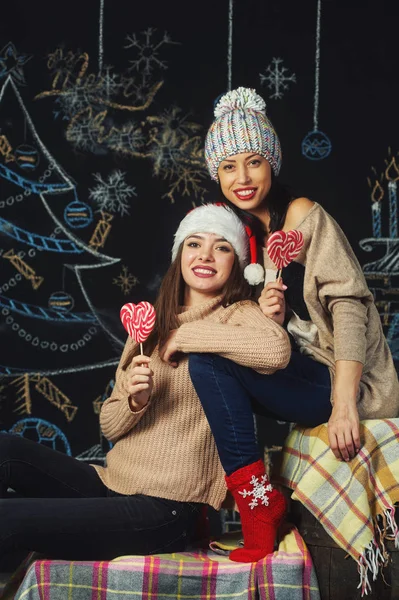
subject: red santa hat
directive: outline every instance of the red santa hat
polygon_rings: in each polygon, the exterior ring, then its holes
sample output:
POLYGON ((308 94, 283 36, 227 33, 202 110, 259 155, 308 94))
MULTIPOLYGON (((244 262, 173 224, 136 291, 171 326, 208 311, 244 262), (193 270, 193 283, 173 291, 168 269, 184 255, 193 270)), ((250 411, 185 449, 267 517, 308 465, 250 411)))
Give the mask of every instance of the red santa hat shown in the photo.
POLYGON ((172 261, 175 260, 178 251, 181 245, 188 236, 197 233, 212 233, 220 235, 228 241, 232 246, 239 260, 240 265, 243 270, 245 278, 250 285, 256 285, 264 281, 264 269, 257 261, 257 248, 256 239, 251 230, 247 225, 246 228, 238 217, 230 208, 223 204, 204 204, 190 211, 182 220, 174 236, 174 243, 172 249, 172 261))

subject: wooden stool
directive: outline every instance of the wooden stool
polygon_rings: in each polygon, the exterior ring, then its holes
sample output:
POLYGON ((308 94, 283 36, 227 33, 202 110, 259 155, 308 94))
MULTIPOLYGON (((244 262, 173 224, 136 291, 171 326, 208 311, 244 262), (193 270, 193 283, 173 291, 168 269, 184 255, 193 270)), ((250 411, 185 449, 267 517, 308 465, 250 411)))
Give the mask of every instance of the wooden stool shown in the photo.
MULTIPOLYGON (((317 576, 320 592, 321 600, 361 600, 361 590, 356 588, 359 584, 359 575, 356 562, 341 549, 327 533, 317 519, 298 501, 291 501, 291 514, 292 520, 297 527, 307 546, 312 558, 317 576)), ((372 581, 372 575, 368 576, 372 590, 363 596, 363 600, 399 600, 399 551, 391 541, 386 541, 386 547, 391 557, 391 559, 386 568, 381 570, 376 581, 372 581)), ((395 519, 398 523, 398 513, 395 519)))

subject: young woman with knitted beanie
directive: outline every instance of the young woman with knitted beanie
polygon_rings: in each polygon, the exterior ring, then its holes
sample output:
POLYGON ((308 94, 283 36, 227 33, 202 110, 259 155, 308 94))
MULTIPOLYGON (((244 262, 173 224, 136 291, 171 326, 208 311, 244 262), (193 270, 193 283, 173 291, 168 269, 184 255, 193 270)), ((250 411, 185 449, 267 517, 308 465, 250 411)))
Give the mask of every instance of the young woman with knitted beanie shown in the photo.
POLYGON ((287 368, 267 377, 217 354, 191 354, 189 367, 192 381, 200 398, 214 435, 222 464, 227 474, 227 482, 235 497, 240 510, 244 537, 244 549, 235 551, 234 560, 254 560, 273 549, 269 542, 262 544, 259 522, 266 519, 269 507, 256 502, 256 491, 250 495, 251 483, 264 471, 254 432, 253 410, 306 426, 315 426, 328 421, 329 446, 338 460, 350 460, 360 448, 359 419, 371 419, 397 416, 399 409, 399 384, 389 348, 383 334, 380 318, 358 262, 344 234, 332 217, 317 203, 305 198, 294 198, 276 181, 281 165, 280 141, 266 113, 264 100, 253 89, 239 88, 222 96, 215 109, 215 119, 206 136, 205 157, 211 178, 219 183, 222 198, 255 233, 263 254, 259 265, 256 254, 257 245, 252 243, 251 264, 243 272, 251 284, 261 284, 259 304, 264 314, 286 328, 293 339, 293 352, 287 368), (276 269, 267 254, 265 247, 268 236, 276 230, 287 231, 297 229, 303 234, 304 244, 300 254, 283 272, 283 279, 276 280, 276 269))
MULTIPOLYGON (((264 316, 258 305, 249 299, 249 287, 242 274, 248 258, 248 239, 242 223, 232 211, 224 206, 204 205, 193 210, 182 220, 176 232, 172 253, 172 263, 163 281, 156 304, 157 316, 156 327, 144 346, 145 356, 140 355, 137 345, 128 337, 116 374, 115 388, 101 408, 100 421, 103 433, 114 445, 106 456, 106 467, 93 466, 16 435, 0 433, 0 558, 13 549, 35 550, 52 557, 76 560, 106 560, 125 554, 149 554, 184 550, 203 506, 209 505, 219 510, 226 495, 224 473, 210 428, 190 379, 188 368, 188 353, 216 353, 266 376, 287 365, 291 351, 287 334, 276 322, 264 316), (10 487, 18 496, 8 493, 10 487)), ((285 511, 284 497, 270 486, 262 470, 253 486, 258 501, 273 507, 273 521, 267 532, 273 544, 276 528, 285 511)))

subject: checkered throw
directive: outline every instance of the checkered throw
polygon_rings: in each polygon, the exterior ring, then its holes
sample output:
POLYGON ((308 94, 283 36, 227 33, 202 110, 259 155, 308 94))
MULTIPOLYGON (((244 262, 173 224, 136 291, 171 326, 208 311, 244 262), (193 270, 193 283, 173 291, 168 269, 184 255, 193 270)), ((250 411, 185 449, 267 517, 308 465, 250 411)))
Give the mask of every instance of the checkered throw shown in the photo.
POLYGON ((302 538, 296 528, 287 524, 286 533, 280 542, 278 550, 256 564, 256 577, 260 600, 320 600, 319 588, 310 554, 302 538))
POLYGON ((6 595, 7 599, 24 600, 112 600, 118 599, 175 600, 320 600, 317 583, 310 556, 302 539, 296 529, 291 527, 286 533, 277 552, 256 563, 237 563, 229 561, 228 556, 220 556, 211 551, 200 551, 166 555, 121 557, 109 562, 77 562, 46 560, 36 560, 29 568, 16 594, 6 595))
POLYGON ((280 482, 293 490, 292 498, 298 500, 312 513, 338 545, 358 562, 362 595, 370 589, 369 575, 375 580, 380 569, 389 559, 384 543, 386 539, 394 540, 395 546, 399 548, 399 535, 394 506, 399 500, 399 419, 363 420, 360 425, 362 448, 356 457, 348 462, 337 461, 329 447, 326 423, 310 430, 296 425, 286 440, 284 448, 280 482))

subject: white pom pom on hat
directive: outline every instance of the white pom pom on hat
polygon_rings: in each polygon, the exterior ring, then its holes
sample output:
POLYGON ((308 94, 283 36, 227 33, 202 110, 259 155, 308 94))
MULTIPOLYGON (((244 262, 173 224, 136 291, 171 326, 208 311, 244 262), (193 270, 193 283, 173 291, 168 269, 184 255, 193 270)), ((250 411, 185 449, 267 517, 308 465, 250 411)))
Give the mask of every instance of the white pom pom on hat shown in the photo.
POLYGON ((247 281, 250 285, 257 285, 263 282, 265 278, 265 274, 264 269, 259 263, 251 263, 245 267, 244 272, 244 276, 247 281))
POLYGON ((222 96, 215 108, 214 113, 215 118, 218 118, 223 115, 236 109, 247 110, 251 109, 256 112, 260 112, 266 116, 266 104, 263 98, 256 93, 255 89, 242 87, 240 87, 229 92, 222 96))
POLYGON ((251 230, 248 226, 244 226, 238 216, 225 204, 219 203, 217 204, 204 204, 190 211, 182 220, 175 234, 172 250, 172 262, 176 257, 179 249, 181 245, 188 236, 197 233, 214 233, 223 236, 232 246, 238 257, 240 265, 244 272, 244 276, 250 285, 256 285, 262 282, 264 278, 264 271, 262 266, 257 263, 257 252, 256 239, 251 230), (250 258, 250 264, 248 264, 248 254, 250 258))

